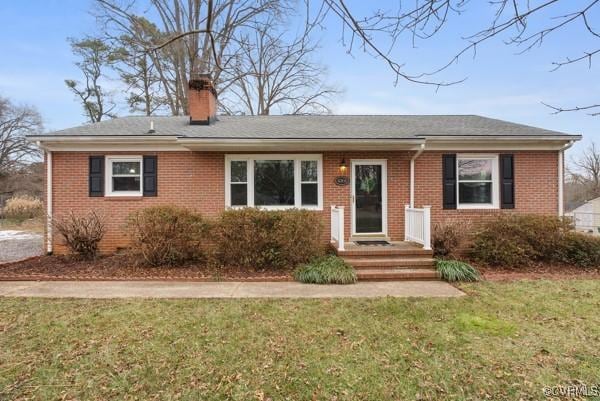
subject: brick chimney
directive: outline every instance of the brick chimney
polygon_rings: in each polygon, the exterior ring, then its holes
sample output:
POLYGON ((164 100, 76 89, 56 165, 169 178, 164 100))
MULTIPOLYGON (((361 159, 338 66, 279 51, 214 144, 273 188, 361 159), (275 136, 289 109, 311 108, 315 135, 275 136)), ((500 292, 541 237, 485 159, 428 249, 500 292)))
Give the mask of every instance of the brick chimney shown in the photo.
POLYGON ((210 74, 192 74, 188 87, 188 110, 190 118, 190 125, 208 125, 216 120, 216 113, 217 97, 210 74))

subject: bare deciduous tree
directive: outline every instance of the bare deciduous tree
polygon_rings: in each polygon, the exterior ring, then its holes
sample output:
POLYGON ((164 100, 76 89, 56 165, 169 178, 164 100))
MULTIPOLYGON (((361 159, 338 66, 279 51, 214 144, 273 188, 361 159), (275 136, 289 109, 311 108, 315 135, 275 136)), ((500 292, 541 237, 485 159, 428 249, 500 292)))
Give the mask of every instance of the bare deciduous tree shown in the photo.
MULTIPOLYGON (((450 21, 454 21, 475 4, 481 3, 462 0, 415 0, 411 2, 395 2, 389 10, 376 9, 372 12, 361 14, 351 9, 344 0, 305 0, 307 10, 316 10, 315 22, 319 23, 332 16, 340 21, 343 29, 342 42, 349 52, 359 49, 370 54, 386 63, 396 76, 396 82, 401 79, 420 84, 446 86, 458 83, 464 80, 442 81, 434 79, 435 75, 447 69, 464 57, 471 54, 475 56, 477 49, 494 38, 502 37, 507 44, 517 46, 522 53, 542 45, 546 39, 572 27, 582 28, 595 39, 600 39, 600 33, 592 22, 592 11, 600 6, 600 0, 544 0, 533 2, 529 0, 495 0, 486 2, 485 6, 490 8, 492 17, 481 30, 462 34, 466 44, 446 61, 428 71, 408 73, 405 61, 394 54, 398 44, 404 40, 416 41, 431 39, 439 35, 450 21)), ((585 61, 591 67, 592 58, 600 52, 600 45, 577 55, 560 55, 564 58, 553 63, 553 70, 585 61)), ((587 110, 593 115, 600 115, 600 104, 567 107, 549 106, 556 112, 587 110)), ((209 38, 214 32, 208 24, 201 30, 182 32, 164 43, 202 32, 209 38)))
POLYGON ((217 90, 219 90, 222 69, 215 66, 226 66, 235 58, 236 48, 232 43, 237 32, 247 28, 257 16, 267 13, 281 13, 287 4, 286 0, 149 0, 141 6, 134 0, 127 3, 117 0, 95 0, 98 7, 98 16, 103 25, 106 37, 112 39, 126 34, 138 44, 153 51, 146 51, 159 78, 171 114, 178 115, 187 113, 187 83, 191 72, 208 73, 212 74, 217 90), (142 14, 158 16, 152 22, 157 28, 157 32, 151 37, 141 35, 142 30, 138 29, 142 20, 142 14))
MULTIPOLYGON (((44 180, 45 174, 43 162, 36 161, 32 163, 24 163, 21 167, 11 168, 8 174, 4 175, 0 173, 0 204, 1 202, 2 194, 24 194, 40 198, 44 195, 44 180)), ((31 157, 37 159, 37 154, 31 157)))
POLYGON ((311 39, 311 26, 309 26, 292 40, 283 39, 289 34, 275 18, 268 18, 265 23, 256 24, 251 32, 240 36, 238 40, 240 50, 236 59, 229 68, 223 70, 224 82, 229 78, 230 85, 222 88, 221 107, 231 114, 269 115, 274 112, 285 114, 322 114, 331 112, 328 103, 332 96, 340 91, 332 87, 325 85, 323 81, 326 69, 311 59, 318 46, 311 39))
POLYGON ((37 148, 31 143, 26 140, 25 135, 40 134, 43 128, 41 118, 39 114, 34 108, 27 106, 17 106, 5 98, 0 97, 0 177, 8 174, 16 170, 26 164, 36 159, 39 155, 37 148))
MULTIPOLYGON (((408 35, 413 42, 429 39, 437 36, 450 21, 456 19, 475 3, 462 0, 417 0, 411 3, 399 3, 398 8, 389 12, 377 11, 369 15, 358 16, 349 9, 344 0, 322 0, 327 6, 327 10, 332 12, 339 18, 350 36, 347 46, 351 51, 356 42, 366 51, 371 53, 387 62, 399 78, 421 83, 429 77, 447 69, 465 55, 471 54, 475 56, 477 48, 494 38, 503 37, 505 44, 517 46, 520 54, 542 45, 546 39, 572 27, 577 26, 584 29, 593 38, 600 39, 600 31, 596 30, 591 21, 593 9, 600 4, 599 0, 572 1, 568 0, 548 0, 532 2, 528 0, 496 0, 486 3, 494 13, 484 29, 476 32, 469 32, 463 35, 467 44, 445 63, 429 72, 423 72, 411 75, 405 72, 403 63, 391 56, 391 51, 404 35, 408 35), (392 46, 385 51, 381 43, 374 40, 375 34, 385 34, 390 40, 392 46)), ((600 43, 598 48, 593 48, 580 55, 560 55, 565 58, 552 63, 554 71, 565 66, 586 61, 591 69, 593 57, 600 52, 600 43)), ((549 105, 555 112, 587 110, 593 115, 600 115, 600 104, 565 108, 549 105)), ((447 83, 426 81, 424 83, 443 84, 447 83)))
POLYGON ((581 184, 585 189, 587 199, 600 196, 600 150, 593 141, 580 155, 572 158, 568 171, 569 180, 572 182, 581 184))
POLYGON ((102 85, 102 81, 105 76, 105 69, 111 65, 115 60, 113 51, 104 41, 93 38, 88 38, 81 40, 70 39, 73 53, 81 59, 76 64, 82 72, 85 81, 83 84, 76 80, 69 79, 65 80, 65 84, 76 96, 81 102, 85 115, 89 122, 93 123, 98 122, 107 117, 111 118, 115 116, 113 112, 116 107, 110 92, 105 89, 102 85))

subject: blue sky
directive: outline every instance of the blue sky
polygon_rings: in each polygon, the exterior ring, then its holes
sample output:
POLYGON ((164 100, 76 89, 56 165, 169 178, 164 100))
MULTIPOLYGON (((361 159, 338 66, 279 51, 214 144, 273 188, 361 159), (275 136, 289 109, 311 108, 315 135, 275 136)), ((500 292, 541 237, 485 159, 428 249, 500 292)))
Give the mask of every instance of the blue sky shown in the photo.
MULTIPOLYGON (((328 67, 328 80, 345 90, 332 106, 338 114, 479 114, 571 133, 583 134, 586 141, 577 145, 571 153, 579 152, 591 139, 600 140, 600 117, 592 117, 582 113, 552 114, 540 101, 563 106, 584 105, 600 101, 599 69, 588 69, 585 64, 574 65, 555 72, 549 72, 552 62, 567 56, 577 56, 584 50, 594 50, 598 45, 580 29, 569 29, 547 39, 542 47, 521 55, 515 55, 518 49, 504 45, 500 37, 479 48, 475 60, 469 54, 438 77, 443 80, 468 79, 463 83, 438 90, 401 81, 394 87, 394 76, 385 64, 359 51, 349 56, 340 43, 341 31, 339 22, 330 18, 322 35, 322 51, 315 57, 328 67)), ((58 129, 81 124, 84 120, 79 105, 64 85, 64 78, 79 78, 66 38, 95 33, 95 20, 89 13, 92 1, 88 0, 28 0, 17 2, 2 2, 0 9, 0 36, 2 40, 2 55, 0 61, 0 94, 17 102, 35 105, 42 113, 47 129, 58 129)), ((460 36, 477 31, 489 18, 485 2, 470 2, 474 5, 435 39, 418 43, 417 49, 403 42, 392 55, 406 64, 407 72, 429 71, 448 60, 463 44, 460 36)), ((371 2, 349 1, 349 6, 358 13, 366 10, 371 2)), ((595 18, 596 24, 600 30, 600 18, 595 18)))

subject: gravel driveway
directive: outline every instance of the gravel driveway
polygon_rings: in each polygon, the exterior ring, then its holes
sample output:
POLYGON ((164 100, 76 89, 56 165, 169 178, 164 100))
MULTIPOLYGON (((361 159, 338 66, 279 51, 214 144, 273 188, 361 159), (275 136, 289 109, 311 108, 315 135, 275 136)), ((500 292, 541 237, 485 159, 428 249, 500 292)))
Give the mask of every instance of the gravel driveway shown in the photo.
POLYGON ((0 230, 0 263, 19 260, 34 256, 43 255, 43 235, 41 234, 22 231, 8 230, 0 230))

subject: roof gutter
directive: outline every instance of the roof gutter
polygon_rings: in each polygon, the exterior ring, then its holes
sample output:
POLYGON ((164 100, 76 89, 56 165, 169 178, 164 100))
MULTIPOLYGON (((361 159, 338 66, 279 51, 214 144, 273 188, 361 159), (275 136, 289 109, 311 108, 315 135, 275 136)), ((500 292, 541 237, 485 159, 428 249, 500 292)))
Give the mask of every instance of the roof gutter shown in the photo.
POLYGON ((141 141, 146 142, 177 142, 177 136, 140 135, 123 135, 101 136, 90 135, 80 136, 52 136, 36 135, 34 136, 27 136, 26 139, 31 142, 44 142, 48 143, 53 142, 90 142, 94 143, 98 142, 107 143, 136 143, 141 141))
POLYGON ((477 140, 486 141, 490 140, 495 141, 541 141, 577 141, 582 139, 582 135, 572 135, 567 134, 563 135, 490 135, 425 135, 421 137, 429 141, 441 141, 464 140, 477 140))
POLYGON ((421 144, 425 142, 425 139, 417 138, 361 138, 357 139, 349 138, 334 138, 330 139, 308 138, 215 138, 205 137, 199 138, 183 137, 179 137, 176 142, 183 143, 267 143, 285 143, 292 142, 303 143, 307 142, 320 143, 338 143, 341 141, 352 143, 368 143, 377 142, 396 143, 417 144, 421 144))
POLYGON ((47 151, 95 151, 99 152, 122 151, 186 151, 188 150, 177 143, 177 137, 173 136, 142 135, 116 136, 46 136, 41 135, 25 137, 28 141, 35 142, 38 147, 47 151))
POLYGON ((302 142, 337 143, 341 141, 352 143, 378 142, 416 144, 420 144, 426 141, 434 142, 441 141, 473 140, 484 141, 566 141, 571 142, 581 140, 582 135, 544 136, 516 136, 496 135, 492 136, 486 135, 426 136, 411 138, 363 138, 359 139, 345 138, 324 139, 312 138, 278 138, 274 139, 264 138, 213 138, 207 137, 199 138, 163 135, 116 135, 108 136, 86 135, 70 136, 38 135, 26 136, 27 141, 34 142, 40 141, 45 142, 110 142, 129 143, 142 141, 147 142, 175 142, 184 144, 205 142, 212 143, 249 143, 258 142, 262 143, 293 142, 302 142))
POLYGON ((450 136, 430 136, 426 137, 428 151, 452 151, 459 152, 482 151, 507 151, 511 150, 516 151, 520 150, 527 151, 557 151, 562 149, 566 144, 580 140, 582 137, 578 135, 564 136, 450 136))
POLYGON ((179 138, 177 143, 191 150, 210 151, 269 151, 274 150, 283 151, 342 150, 416 150, 421 145, 425 143, 425 139, 347 139, 343 138, 335 139, 251 139, 237 138, 225 139, 203 138, 179 138))
POLYGON ((427 142, 427 151, 526 150, 559 150, 567 143, 572 143, 581 139, 581 135, 543 136, 428 136, 416 138, 362 138, 358 139, 346 138, 319 139, 287 138, 197 138, 160 135, 64 136, 35 135, 26 137, 28 141, 34 142, 47 151, 115 151, 154 150, 177 151, 187 150, 200 151, 318 151, 336 150, 340 151, 351 150, 419 150, 421 146, 427 142))

